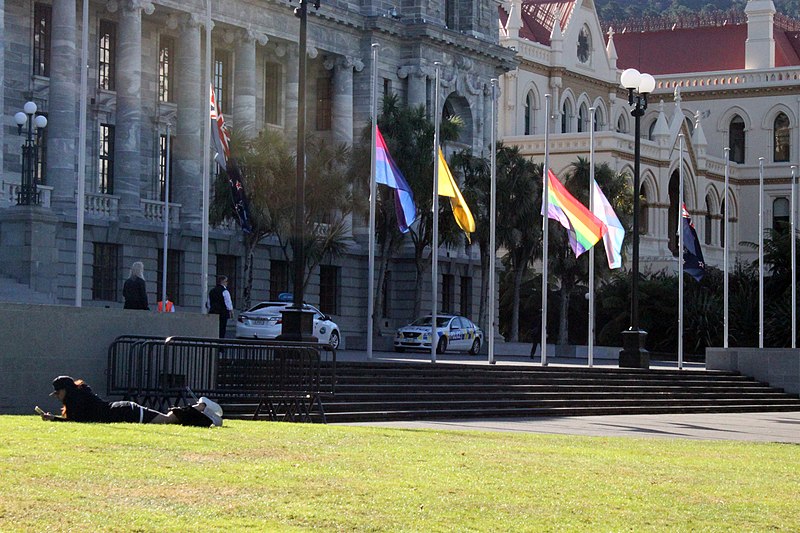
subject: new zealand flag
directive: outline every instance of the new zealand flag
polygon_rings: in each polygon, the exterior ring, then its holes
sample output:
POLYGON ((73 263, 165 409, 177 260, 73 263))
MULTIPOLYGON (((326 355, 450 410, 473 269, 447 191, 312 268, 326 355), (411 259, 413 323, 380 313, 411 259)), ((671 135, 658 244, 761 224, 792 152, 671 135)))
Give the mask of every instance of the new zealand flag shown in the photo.
POLYGON ((699 281, 703 278, 705 271, 705 266, 704 259, 694 225, 684 204, 682 208, 682 220, 683 242, 684 248, 683 253, 684 271, 699 281))

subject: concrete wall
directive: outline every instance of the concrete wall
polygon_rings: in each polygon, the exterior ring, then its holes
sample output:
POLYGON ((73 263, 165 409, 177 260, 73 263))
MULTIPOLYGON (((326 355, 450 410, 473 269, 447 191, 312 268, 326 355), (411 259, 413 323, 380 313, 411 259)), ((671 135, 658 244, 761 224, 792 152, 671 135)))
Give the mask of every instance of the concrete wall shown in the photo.
POLYGON ((716 348, 707 348, 706 353, 706 367, 710 370, 731 370, 767 383, 771 386, 784 389, 788 394, 800 394, 800 350, 773 348, 769 349, 747 348, 732 348, 728 349, 716 348))
POLYGON ((0 414, 22 414, 33 413, 33 406, 40 405, 43 409, 52 411, 60 408, 60 403, 50 397, 52 378, 63 374, 86 380, 99 395, 105 396, 106 387, 107 349, 116 337, 125 334, 168 336, 177 335, 203 337, 216 337, 218 332, 217 316, 178 312, 169 314, 158 314, 154 312, 98 308, 80 308, 51 305, 29 305, 5 303, 0 310, 0 414))

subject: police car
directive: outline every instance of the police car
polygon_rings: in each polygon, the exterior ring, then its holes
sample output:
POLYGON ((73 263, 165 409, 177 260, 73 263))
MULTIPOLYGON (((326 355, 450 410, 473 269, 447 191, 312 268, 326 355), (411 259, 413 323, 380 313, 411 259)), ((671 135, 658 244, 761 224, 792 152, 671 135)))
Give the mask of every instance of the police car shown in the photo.
MULTIPOLYGON (((281 311, 292 303, 284 301, 270 301, 259 303, 239 315, 236 324, 236 337, 250 339, 274 339, 282 333, 282 323, 283 317, 281 311)), ((313 311, 313 335, 323 344, 327 344, 336 349, 340 345, 341 335, 338 326, 331 318, 315 307, 304 303, 304 309, 313 311)))
MULTIPOLYGON (((437 328, 439 339, 437 346, 437 353, 442 354, 447 350, 458 351, 467 351, 471 354, 478 355, 484 339, 482 330, 468 319, 462 316, 450 315, 437 315, 437 328)), ((431 328, 432 318, 430 315, 422 317, 407 325, 398 329, 394 339, 394 351, 403 353, 406 349, 431 350, 431 328)))

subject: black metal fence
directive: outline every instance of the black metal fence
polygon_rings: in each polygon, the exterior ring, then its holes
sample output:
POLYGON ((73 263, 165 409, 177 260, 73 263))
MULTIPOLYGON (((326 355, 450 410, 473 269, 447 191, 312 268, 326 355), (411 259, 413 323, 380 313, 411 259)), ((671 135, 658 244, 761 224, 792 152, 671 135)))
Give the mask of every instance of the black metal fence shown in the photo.
POLYGON ((322 399, 334 395, 336 381, 335 372, 336 352, 327 345, 302 343, 185 337, 165 338, 127 335, 116 338, 108 349, 108 394, 162 410, 170 406, 192 403, 197 396, 207 396, 224 401, 255 405, 253 417, 265 416, 272 420, 311 421, 315 412, 325 421, 322 399))

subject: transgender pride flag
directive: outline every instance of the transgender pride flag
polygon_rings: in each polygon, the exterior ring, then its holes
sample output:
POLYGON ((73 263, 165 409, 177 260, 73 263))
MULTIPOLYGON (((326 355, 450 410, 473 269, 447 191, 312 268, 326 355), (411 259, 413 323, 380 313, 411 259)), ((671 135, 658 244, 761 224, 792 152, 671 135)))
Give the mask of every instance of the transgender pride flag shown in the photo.
POLYGON ((376 164, 375 177, 376 183, 382 184, 394 189, 395 197, 395 208, 398 225, 401 232, 406 233, 416 217, 416 210, 412 191, 402 174, 391 157, 381 133, 376 124, 376 164))

